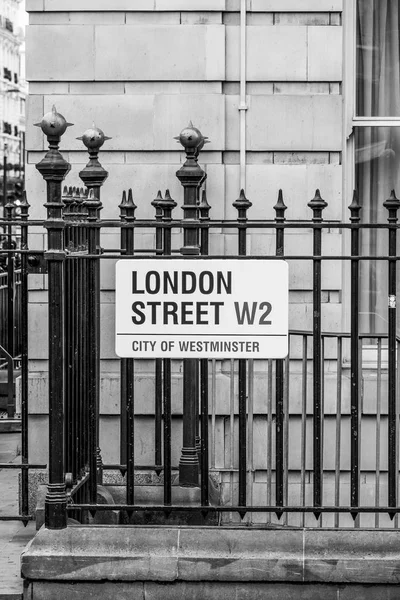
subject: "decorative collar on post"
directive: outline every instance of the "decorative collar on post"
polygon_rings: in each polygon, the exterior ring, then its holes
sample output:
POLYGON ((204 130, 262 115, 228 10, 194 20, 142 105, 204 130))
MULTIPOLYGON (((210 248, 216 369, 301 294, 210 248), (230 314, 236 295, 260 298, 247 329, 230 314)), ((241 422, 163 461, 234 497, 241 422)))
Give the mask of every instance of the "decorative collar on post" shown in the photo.
POLYGON ((82 141, 88 150, 90 159, 86 166, 79 174, 80 177, 89 190, 94 188, 96 197, 99 197, 99 189, 107 178, 108 177, 108 173, 101 165, 98 158, 99 151, 106 140, 113 139, 110 137, 106 136, 102 130, 93 124, 93 127, 86 130, 82 136, 77 138, 77 139, 82 141))
POLYGON ((47 138, 49 145, 49 149, 44 158, 35 166, 39 171, 45 180, 62 181, 71 168, 69 163, 63 158, 59 150, 59 146, 61 137, 69 126, 73 125, 67 122, 63 115, 57 112, 54 105, 51 112, 45 114, 40 122, 34 125, 40 127, 47 138))

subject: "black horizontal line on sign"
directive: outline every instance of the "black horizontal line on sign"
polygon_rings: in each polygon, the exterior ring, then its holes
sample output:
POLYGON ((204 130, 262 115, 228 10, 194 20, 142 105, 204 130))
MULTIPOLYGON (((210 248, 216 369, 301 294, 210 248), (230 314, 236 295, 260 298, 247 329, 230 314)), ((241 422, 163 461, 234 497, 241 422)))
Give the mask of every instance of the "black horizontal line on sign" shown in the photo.
MULTIPOLYGON (((157 333, 141 333, 137 334, 133 333, 117 333, 116 336, 132 336, 137 337, 142 336, 146 336, 153 337, 158 336, 187 337, 191 336, 198 337, 202 337, 206 336, 215 337, 215 334, 208 334, 204 333, 196 334, 179 334, 157 333)), ((221 334, 221 337, 287 337, 287 334, 221 334)), ((222 341, 217 338, 216 341, 222 341)))

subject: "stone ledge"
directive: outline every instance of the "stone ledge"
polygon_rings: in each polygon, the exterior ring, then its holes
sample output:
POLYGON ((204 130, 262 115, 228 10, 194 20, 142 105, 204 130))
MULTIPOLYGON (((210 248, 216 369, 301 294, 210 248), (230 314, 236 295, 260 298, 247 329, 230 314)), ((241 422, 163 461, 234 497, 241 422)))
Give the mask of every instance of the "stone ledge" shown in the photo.
POLYGON ((30 581, 158 581, 162 582, 189 581, 318 583, 323 581, 335 584, 398 584, 400 580, 400 531, 380 530, 345 530, 218 528, 122 526, 71 526, 64 530, 56 531, 42 529, 27 547, 21 558, 22 576, 30 581))

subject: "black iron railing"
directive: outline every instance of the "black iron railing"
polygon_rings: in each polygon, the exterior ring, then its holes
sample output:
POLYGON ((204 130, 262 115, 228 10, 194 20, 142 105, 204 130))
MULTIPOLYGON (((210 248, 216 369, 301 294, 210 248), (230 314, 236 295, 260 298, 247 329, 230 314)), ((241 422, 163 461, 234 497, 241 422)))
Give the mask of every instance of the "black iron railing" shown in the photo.
POLYGON ((244 519, 250 522, 280 522, 302 526, 311 524, 340 526, 348 524, 347 518, 357 526, 364 525, 363 515, 373 514, 376 526, 381 526, 384 512, 396 524, 400 509, 398 497, 398 440, 399 430, 396 316, 397 213, 400 203, 394 194, 384 203, 389 220, 374 225, 361 222, 356 194, 350 206, 349 221, 341 222, 323 219, 326 204, 318 190, 308 205, 309 219, 296 221, 286 220, 283 194, 279 191, 274 220, 250 220, 251 204, 243 190, 233 205, 237 210, 237 220, 212 220, 204 189, 205 174, 196 161, 206 138, 191 125, 179 136, 187 159, 176 175, 184 187, 183 217, 179 219, 174 211, 177 204, 166 191, 151 202, 155 210, 155 219, 138 219, 132 192, 123 193, 119 219, 100 219, 100 188, 107 174, 97 159, 99 150, 106 138, 99 129, 88 130, 82 138, 91 155, 87 167, 79 174, 86 189, 69 188, 62 193, 62 182, 70 167, 57 148, 67 124, 54 110, 40 124, 50 143, 50 150, 38 167, 48 184, 48 244, 50 348, 49 388, 50 392, 49 489, 46 501, 46 527, 65 528, 68 514, 87 522, 98 512, 122 510, 129 523, 136 513, 165 514, 195 513, 205 522, 212 513, 222 522, 244 519), (229 409, 218 413, 217 371, 225 368, 224 361, 184 359, 183 364, 183 405, 177 419, 172 417, 172 360, 154 359, 154 439, 151 464, 142 464, 135 455, 138 402, 135 398, 135 361, 131 358, 120 359, 120 463, 102 465, 99 434, 100 338, 100 263, 125 259, 169 261, 171 256, 184 260, 197 255, 207 259, 228 257, 211 254, 212 239, 222 231, 237 234, 237 251, 233 256, 245 262, 249 259, 287 260, 294 270, 301 260, 313 265, 310 330, 292 330, 289 357, 284 360, 255 361, 249 360, 228 361, 229 409), (388 268, 388 331, 364 335, 359 326, 360 263, 373 260, 388 268), (343 264, 351 286, 350 298, 341 303, 343 312, 350 311, 348 333, 323 331, 324 312, 322 274, 337 263, 343 264), (377 397, 372 419, 375 442, 375 461, 363 465, 363 446, 366 442, 365 426, 372 421, 363 408, 363 385, 371 371, 377 382, 377 397), (124 503, 106 505, 96 502, 104 470, 118 470, 126 487, 124 503), (389 256, 360 255, 360 238, 364 229, 388 231, 389 256), (154 472, 163 488, 159 503, 141 505, 136 474, 139 470, 154 472), (249 240, 256 231, 275 235, 274 253, 248 254, 249 240), (289 254, 286 239, 295 231, 313 237, 313 254, 289 254), (324 238, 333 228, 350 241, 350 253, 324 254, 324 238), (175 502, 174 481, 178 472, 180 485, 200 488, 199 500, 191 504, 175 502), (104 230, 120 229, 120 248, 102 248, 104 230), (173 459, 178 421, 183 430, 181 459, 173 459), (327 387, 335 377, 336 401, 327 408, 327 387), (362 359, 375 346, 376 366, 372 371, 362 359), (153 245, 145 247, 142 229, 154 231, 153 245), (210 488, 217 480, 218 502, 210 488), (334 450, 327 455, 327 448, 334 438, 334 450), (386 434, 388 440, 384 452, 381 445, 386 434), (389 403, 383 410, 383 394, 389 403))

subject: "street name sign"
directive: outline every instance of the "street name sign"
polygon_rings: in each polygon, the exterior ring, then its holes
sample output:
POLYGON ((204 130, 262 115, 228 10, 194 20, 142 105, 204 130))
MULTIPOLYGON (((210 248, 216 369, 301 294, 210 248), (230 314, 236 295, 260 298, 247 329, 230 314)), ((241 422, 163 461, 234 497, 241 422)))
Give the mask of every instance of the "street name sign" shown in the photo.
POLYGON ((177 259, 121 260, 116 263, 116 354, 121 357, 144 358, 284 358, 288 352, 288 264, 283 260, 253 259, 177 259))

